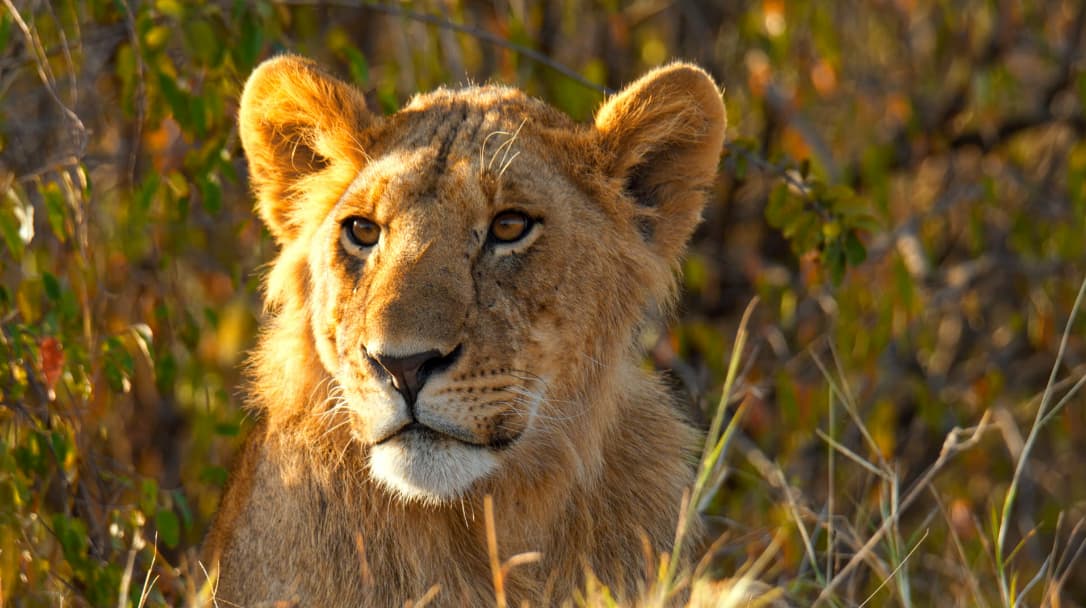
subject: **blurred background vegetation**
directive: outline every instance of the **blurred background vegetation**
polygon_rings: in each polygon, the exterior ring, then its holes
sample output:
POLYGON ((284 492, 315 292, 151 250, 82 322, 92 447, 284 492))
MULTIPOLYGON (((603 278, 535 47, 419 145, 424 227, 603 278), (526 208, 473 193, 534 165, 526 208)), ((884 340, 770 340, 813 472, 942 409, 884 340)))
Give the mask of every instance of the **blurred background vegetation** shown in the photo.
POLYGON ((443 0, 377 3, 355 1, 1 0, 0 50, 0 606, 177 604, 199 600, 197 552, 244 429, 243 365, 261 316, 259 283, 274 246, 253 214, 234 120, 241 84, 258 61, 285 50, 305 54, 357 83, 377 110, 391 113, 416 91, 469 82, 500 82, 520 87, 580 119, 589 119, 605 93, 676 57, 701 63, 726 87, 730 145, 685 268, 686 288, 677 319, 646 338, 651 358, 706 420, 716 409, 732 342, 744 307, 758 295, 737 390, 724 401, 744 412, 728 452, 729 468, 702 508, 720 538, 707 573, 727 576, 760 555, 771 556, 759 577, 783 588, 798 604, 938 606, 1085 605, 1086 403, 1077 392, 1086 373, 1086 318, 1072 310, 1086 267, 1086 5, 1080 0, 607 1, 443 0))

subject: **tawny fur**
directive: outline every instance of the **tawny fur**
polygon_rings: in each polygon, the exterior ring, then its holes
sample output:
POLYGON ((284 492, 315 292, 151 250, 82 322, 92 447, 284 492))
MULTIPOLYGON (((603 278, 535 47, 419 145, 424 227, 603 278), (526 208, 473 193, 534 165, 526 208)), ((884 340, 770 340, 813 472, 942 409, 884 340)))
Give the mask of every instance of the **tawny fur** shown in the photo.
MULTIPOLYGON (((677 64, 652 72, 603 104, 593 125, 581 125, 512 88, 478 87, 421 94, 393 117, 368 113, 360 93, 298 57, 280 57, 260 66, 245 85, 239 123, 260 214, 282 248, 267 282, 268 319, 253 361, 252 406, 258 420, 240 455, 205 549, 205 559, 218 573, 218 599, 239 604, 291 599, 307 606, 399 606, 440 584, 436 605, 490 605, 494 597, 484 529, 483 496, 492 495, 501 560, 523 552, 540 552, 540 560, 510 570, 505 589, 511 604, 553 605, 576 594, 590 572, 624 601, 632 601, 645 583, 645 540, 655 555, 671 549, 683 491, 690 485, 699 435, 654 376, 641 368, 637 332, 649 310, 666 307, 675 289, 675 271, 715 175, 725 127, 724 106, 712 78, 693 66, 677 64), (411 411, 367 359, 367 348, 397 354, 458 349, 458 359, 423 385, 415 414, 458 436, 438 439, 454 460, 480 468, 479 478, 454 468, 444 481, 416 469, 422 489, 388 480, 399 473, 376 471, 370 458, 411 411), (492 217, 511 208, 537 220, 529 235, 514 244, 495 243, 487 235, 492 217), (382 226, 380 244, 364 251, 343 243, 342 225, 350 217, 364 217, 382 226)), ((440 470, 447 462, 432 455, 428 434, 406 447, 440 470)))

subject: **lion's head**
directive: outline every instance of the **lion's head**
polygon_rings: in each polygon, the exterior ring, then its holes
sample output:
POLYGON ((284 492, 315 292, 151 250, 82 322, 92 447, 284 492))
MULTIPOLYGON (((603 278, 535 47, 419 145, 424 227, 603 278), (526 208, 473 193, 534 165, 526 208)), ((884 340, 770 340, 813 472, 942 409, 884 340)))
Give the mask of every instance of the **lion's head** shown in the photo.
POLYGON ((595 475, 602 443, 616 425, 628 424, 619 405, 625 371, 638 362, 637 330, 647 311, 670 300, 678 258, 698 221, 706 190, 715 176, 726 117, 718 88, 702 70, 681 63, 654 71, 607 101, 591 125, 581 125, 518 90, 493 86, 438 91, 416 97, 402 111, 387 117, 370 113, 360 92, 302 59, 287 56, 264 63, 250 78, 241 101, 240 126, 261 216, 282 248, 268 285, 270 305, 280 331, 297 333, 293 347, 279 340, 264 348, 263 359, 297 355, 268 350, 288 348, 314 352, 312 359, 285 375, 306 376, 309 382, 282 377, 284 386, 321 387, 321 398, 302 394, 305 411, 276 412, 275 407, 298 408, 295 399, 265 399, 270 414, 308 418, 316 429, 345 429, 367 459, 370 477, 404 499, 439 502, 510 483, 532 483, 554 467, 568 467, 581 477, 595 475))

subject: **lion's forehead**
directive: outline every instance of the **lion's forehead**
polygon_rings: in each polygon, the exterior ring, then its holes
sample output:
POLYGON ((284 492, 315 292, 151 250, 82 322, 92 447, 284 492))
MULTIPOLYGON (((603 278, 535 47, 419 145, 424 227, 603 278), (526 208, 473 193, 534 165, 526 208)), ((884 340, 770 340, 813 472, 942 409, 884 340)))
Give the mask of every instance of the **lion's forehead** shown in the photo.
POLYGON ((350 205, 368 206, 377 213, 397 213, 437 199, 443 208, 461 213, 472 210, 485 212, 496 203, 499 191, 545 192, 554 186, 559 168, 553 161, 547 145, 535 136, 538 130, 573 124, 563 115, 555 116, 551 108, 514 90, 497 87, 479 87, 462 90, 437 92, 417 97, 402 111, 391 117, 368 158, 342 197, 350 205))

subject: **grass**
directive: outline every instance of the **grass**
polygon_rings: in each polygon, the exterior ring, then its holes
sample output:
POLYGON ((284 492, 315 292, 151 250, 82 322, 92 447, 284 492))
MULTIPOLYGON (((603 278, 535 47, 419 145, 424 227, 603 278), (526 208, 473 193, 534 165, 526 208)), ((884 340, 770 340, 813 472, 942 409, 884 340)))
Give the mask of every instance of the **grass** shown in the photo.
MULTIPOLYGON (((978 538, 989 554, 990 574, 978 571, 954 524, 936 480, 964 453, 975 449, 999 427, 992 410, 986 410, 974 425, 948 432, 937 457, 905 488, 893 462, 882 457, 880 448, 866 425, 835 350, 829 363, 812 354, 829 390, 826 430, 814 429, 826 448, 827 494, 824 504, 816 504, 805 489, 789 481, 781 465, 771 460, 740 430, 746 403, 731 408, 741 390, 740 364, 749 340, 749 322, 757 302, 753 300, 744 313, 732 346, 720 400, 708 431, 696 479, 677 527, 675 553, 688 542, 686 521, 699 515, 725 479, 729 450, 738 443, 742 456, 777 494, 778 507, 789 519, 772 533, 772 540, 755 556, 722 581, 710 575, 712 548, 693 571, 684 571, 667 555, 660 556, 655 578, 650 578, 643 606, 672 606, 676 597, 687 596, 690 607, 787 606, 787 598, 796 605, 858 607, 883 605, 924 606, 909 566, 919 560, 934 559, 949 551, 958 561, 942 583, 958 589, 955 605, 1018 607, 1026 605, 1063 606, 1061 590, 1086 551, 1086 520, 1078 519, 1062 537, 1065 517, 1061 512, 1052 550, 1033 573, 1016 566, 1016 558, 1033 535, 1026 534, 1012 545, 1015 509, 1030 458, 1045 428, 1086 383, 1086 376, 1058 379, 1065 350, 1086 291, 1084 280, 1062 335, 1061 346, 1044 392, 1038 397, 1031 430, 1017 454, 1014 470, 987 538, 978 538), (835 494, 834 476, 848 464, 873 479, 875 507, 835 494), (774 565, 788 544, 798 545, 803 556, 797 572, 785 572, 774 565), (846 446, 836 423, 840 416, 850 423, 860 441, 857 447, 846 446), (933 529, 943 522, 945 547, 934 546, 933 529), (909 517, 926 498, 934 505, 921 518, 909 517), (850 521, 844 519, 847 504, 853 507, 850 521), (998 596, 992 597, 991 581, 997 581, 998 596)), ((484 508, 495 608, 508 607, 503 582, 511 569, 540 559, 538 553, 525 553, 500 561, 491 500, 487 497, 484 508)), ((153 545, 147 568, 137 568, 135 559, 146 543, 138 534, 132 541, 118 594, 117 608, 129 607, 127 592, 135 576, 144 577, 138 607, 147 605, 158 576, 154 575, 157 544, 153 545)), ((613 605, 607 590, 594 583, 586 592, 581 605, 588 607, 613 605)), ((206 583, 187 600, 188 605, 216 605, 213 583, 206 583)), ((421 608, 440 595, 436 586, 410 605, 421 608)), ((714 549, 727 541, 726 535, 715 542, 714 549)))

